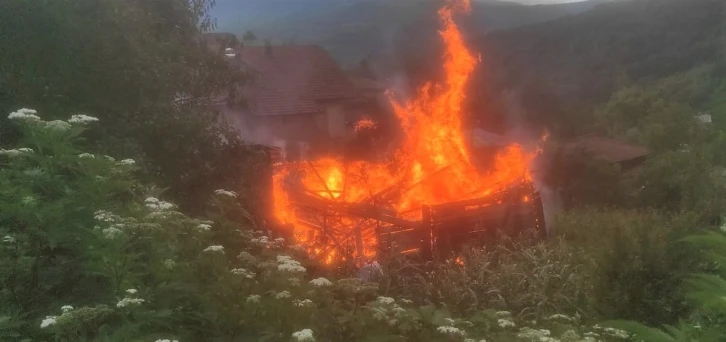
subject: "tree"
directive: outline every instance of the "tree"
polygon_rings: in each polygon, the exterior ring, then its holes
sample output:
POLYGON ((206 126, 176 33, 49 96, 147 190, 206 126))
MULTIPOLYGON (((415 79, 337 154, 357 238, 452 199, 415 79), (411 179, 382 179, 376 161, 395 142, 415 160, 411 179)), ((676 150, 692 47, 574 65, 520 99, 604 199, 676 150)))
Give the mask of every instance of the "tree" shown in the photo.
POLYGON ((255 43, 257 41, 257 37, 253 32, 248 30, 249 31, 246 31, 243 37, 243 41, 246 43, 251 44, 255 43))
POLYGON ((99 117, 105 124, 98 130, 87 134, 88 140, 104 153, 133 157, 148 168, 150 177, 190 201, 179 203, 187 207, 202 206, 186 189, 212 188, 221 183, 239 183, 239 170, 223 177, 217 167, 237 165, 235 160, 246 160, 246 148, 230 129, 220 125, 209 103, 243 84, 245 77, 200 42, 200 34, 213 28, 215 22, 206 14, 214 0, 165 0, 161 1, 83 0, 56 1, 46 0, 1 2, 0 10, 0 44, 11 48, 0 50, 0 111, 7 112, 24 107, 36 108, 47 115, 43 119, 53 119, 56 113, 86 113, 99 117), (180 94, 191 99, 181 107, 175 100, 180 94))

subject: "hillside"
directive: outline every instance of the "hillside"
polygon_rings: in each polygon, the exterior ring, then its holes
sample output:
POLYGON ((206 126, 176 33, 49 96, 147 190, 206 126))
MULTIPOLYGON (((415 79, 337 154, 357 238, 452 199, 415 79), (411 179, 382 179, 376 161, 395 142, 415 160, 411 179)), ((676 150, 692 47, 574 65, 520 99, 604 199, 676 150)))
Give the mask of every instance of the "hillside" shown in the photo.
MULTIPOLYGON (((294 41, 298 43, 315 43, 324 46, 340 61, 347 64, 356 62, 367 55, 390 52, 399 33, 405 29, 426 29, 426 36, 435 36, 436 22, 435 13, 439 3, 433 0, 390 1, 386 0, 314 0, 302 2, 290 0, 264 1, 259 0, 241 1, 219 1, 212 13, 218 20, 217 30, 233 32, 241 36, 248 30, 255 32, 258 37, 280 43, 294 41)), ((474 35, 492 30, 509 28, 546 21, 589 10, 603 0, 594 0, 581 3, 529 6, 509 2, 489 1, 477 1, 472 4, 473 9, 466 25, 474 35)))
POLYGON ((477 40, 475 47, 483 54, 484 62, 473 88, 480 95, 473 101, 476 112, 496 111, 507 112, 509 105, 505 103, 507 93, 514 94, 529 119, 544 123, 554 119, 564 111, 605 100, 617 86, 633 82, 644 82, 689 69, 699 64, 715 61, 724 38, 724 2, 717 0, 635 0, 609 3, 579 15, 566 17, 552 21, 488 34, 477 40))

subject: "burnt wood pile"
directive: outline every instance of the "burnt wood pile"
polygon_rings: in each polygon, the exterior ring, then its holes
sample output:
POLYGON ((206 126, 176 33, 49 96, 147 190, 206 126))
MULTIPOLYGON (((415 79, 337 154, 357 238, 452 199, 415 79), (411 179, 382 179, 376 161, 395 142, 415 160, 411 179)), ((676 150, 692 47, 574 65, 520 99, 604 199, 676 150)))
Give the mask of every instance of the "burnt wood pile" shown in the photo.
MULTIPOLYGON (((332 263, 346 262, 361 266, 377 256, 394 253, 413 255, 426 260, 448 257, 466 245, 477 245, 494 239, 499 232, 512 236, 527 230, 533 230, 543 237, 546 233, 541 199, 529 181, 523 179, 501 190, 481 198, 424 206, 415 212, 397 213, 385 205, 396 193, 404 190, 388 189, 358 203, 348 203, 332 200, 319 195, 316 190, 304 189, 299 183, 289 182, 287 191, 296 208, 296 227, 307 229, 308 251, 313 250, 314 258, 332 263)), ((288 226, 288 233, 295 229, 288 226)))

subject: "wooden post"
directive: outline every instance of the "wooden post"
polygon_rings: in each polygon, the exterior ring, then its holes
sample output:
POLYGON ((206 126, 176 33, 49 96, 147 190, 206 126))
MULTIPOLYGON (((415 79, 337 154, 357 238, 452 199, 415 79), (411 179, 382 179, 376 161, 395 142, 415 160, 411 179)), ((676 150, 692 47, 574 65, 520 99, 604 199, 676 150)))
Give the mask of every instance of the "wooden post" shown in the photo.
POLYGON ((365 220, 361 219, 355 227, 356 244, 357 256, 355 263, 358 267, 362 266, 362 262, 364 258, 363 251, 363 241, 361 228, 362 224, 365 220))
POLYGON ((421 247, 422 255, 426 260, 430 260, 433 258, 432 243, 432 230, 431 211, 431 207, 427 205, 423 205, 421 210, 422 210, 421 240, 421 247))

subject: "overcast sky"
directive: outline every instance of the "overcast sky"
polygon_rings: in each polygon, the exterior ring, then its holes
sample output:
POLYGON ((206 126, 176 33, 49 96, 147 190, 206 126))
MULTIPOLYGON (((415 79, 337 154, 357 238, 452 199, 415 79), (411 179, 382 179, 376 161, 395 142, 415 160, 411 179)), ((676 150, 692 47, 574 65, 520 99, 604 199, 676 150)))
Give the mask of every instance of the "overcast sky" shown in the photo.
POLYGON ((508 0, 510 1, 525 4, 549 4, 558 3, 573 2, 584 1, 582 0, 508 0))

